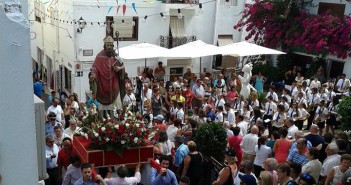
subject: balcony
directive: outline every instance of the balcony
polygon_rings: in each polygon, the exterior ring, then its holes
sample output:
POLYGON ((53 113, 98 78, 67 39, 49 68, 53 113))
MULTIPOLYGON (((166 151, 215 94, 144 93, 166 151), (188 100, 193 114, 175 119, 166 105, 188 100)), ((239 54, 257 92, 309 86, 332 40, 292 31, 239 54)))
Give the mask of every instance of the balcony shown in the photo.
POLYGON ((160 36, 160 46, 163 47, 170 49, 193 41, 196 41, 196 36, 188 36, 180 37, 164 36, 160 36))

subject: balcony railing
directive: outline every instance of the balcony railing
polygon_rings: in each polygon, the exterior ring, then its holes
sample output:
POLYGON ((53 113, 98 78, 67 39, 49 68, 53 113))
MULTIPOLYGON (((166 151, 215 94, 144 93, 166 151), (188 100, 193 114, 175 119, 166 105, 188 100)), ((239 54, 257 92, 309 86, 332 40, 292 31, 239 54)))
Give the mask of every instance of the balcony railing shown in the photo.
POLYGON ((196 36, 188 36, 180 37, 164 36, 160 36, 160 46, 163 47, 168 48, 168 49, 172 48, 185 44, 189 42, 196 41, 196 36))
POLYGON ((167 4, 199 4, 199 0, 163 0, 162 2, 166 3, 167 4))

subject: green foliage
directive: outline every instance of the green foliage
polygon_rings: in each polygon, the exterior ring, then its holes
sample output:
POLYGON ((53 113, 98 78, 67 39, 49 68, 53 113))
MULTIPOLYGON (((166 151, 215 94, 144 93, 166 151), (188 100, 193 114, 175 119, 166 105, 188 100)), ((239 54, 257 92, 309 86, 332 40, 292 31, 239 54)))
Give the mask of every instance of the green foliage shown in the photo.
POLYGON ((351 130, 351 97, 344 97, 342 101, 340 103, 338 107, 338 113, 341 117, 341 129, 344 130, 342 131, 351 130))
POLYGON ((224 156, 225 150, 227 143, 227 136, 226 132, 222 126, 220 124, 216 123, 207 123, 209 124, 205 124, 198 128, 194 140, 197 145, 197 150, 207 156, 211 156, 217 160, 217 161, 222 162, 224 161, 224 156))
POLYGON ((277 68, 272 66, 268 64, 256 63, 253 67, 252 74, 255 75, 259 72, 261 72, 263 76, 264 76, 269 80, 277 81, 282 79, 278 76, 278 70, 277 68))

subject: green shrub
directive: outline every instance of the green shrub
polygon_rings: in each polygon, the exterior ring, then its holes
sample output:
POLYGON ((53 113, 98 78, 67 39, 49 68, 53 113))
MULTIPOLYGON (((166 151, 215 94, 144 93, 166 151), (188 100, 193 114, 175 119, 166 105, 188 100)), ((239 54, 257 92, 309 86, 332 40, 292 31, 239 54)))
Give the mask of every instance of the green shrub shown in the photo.
POLYGON ((341 128, 343 131, 350 130, 351 130, 351 97, 344 97, 342 101, 340 103, 338 107, 338 113, 341 117, 341 128))
POLYGON ((197 150, 209 157, 211 156, 217 160, 217 161, 222 162, 224 161, 224 156, 225 150, 227 143, 227 136, 226 132, 222 126, 223 125, 221 125, 217 123, 207 123, 209 124, 205 124, 198 128, 194 140, 197 145, 197 150))

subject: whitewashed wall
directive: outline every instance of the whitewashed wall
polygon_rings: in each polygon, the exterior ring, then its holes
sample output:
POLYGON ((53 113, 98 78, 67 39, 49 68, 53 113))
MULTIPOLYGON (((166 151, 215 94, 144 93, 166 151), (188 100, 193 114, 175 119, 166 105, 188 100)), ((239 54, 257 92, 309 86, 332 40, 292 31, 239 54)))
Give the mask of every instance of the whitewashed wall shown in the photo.
POLYGON ((1 121, 0 128, 0 174, 2 175, 3 185, 15 185, 24 183, 30 185, 38 184, 37 148, 36 143, 33 97, 32 74, 32 64, 30 54, 30 41, 29 26, 25 19, 27 19, 28 5, 26 0, 16 1, 8 0, 0 1, 0 23, 1 21, 0 31, 1 35, 0 40, 0 62, 1 66, 0 71, 1 76, 0 81, 2 88, 0 92, 0 103, 1 101, 0 112, 1 121), (5 14, 4 8, 4 4, 17 3, 21 5, 23 13, 17 12, 5 14))

